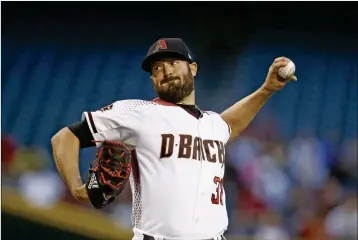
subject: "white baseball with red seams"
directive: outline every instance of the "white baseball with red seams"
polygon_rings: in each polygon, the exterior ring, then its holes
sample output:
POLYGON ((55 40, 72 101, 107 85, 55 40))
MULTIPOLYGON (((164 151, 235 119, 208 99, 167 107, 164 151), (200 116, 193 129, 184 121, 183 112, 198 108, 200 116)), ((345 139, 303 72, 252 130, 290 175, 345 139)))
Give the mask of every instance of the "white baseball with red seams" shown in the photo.
POLYGON ((279 77, 280 75, 283 79, 287 79, 292 76, 295 72, 295 65, 291 60, 287 65, 286 67, 283 67, 278 70, 278 71, 279 77))
POLYGON ((111 107, 93 112, 85 112, 83 115, 86 119, 95 140, 103 140, 122 141, 133 150, 132 170, 130 178, 130 183, 133 195, 132 218, 134 239, 143 239, 143 234, 166 239, 208 239, 216 237, 224 233, 228 225, 228 220, 225 202, 225 193, 223 185, 223 180, 225 168, 225 146, 230 136, 230 128, 218 113, 202 111, 202 116, 198 119, 179 106, 159 100, 152 101, 134 100, 116 101, 111 107))

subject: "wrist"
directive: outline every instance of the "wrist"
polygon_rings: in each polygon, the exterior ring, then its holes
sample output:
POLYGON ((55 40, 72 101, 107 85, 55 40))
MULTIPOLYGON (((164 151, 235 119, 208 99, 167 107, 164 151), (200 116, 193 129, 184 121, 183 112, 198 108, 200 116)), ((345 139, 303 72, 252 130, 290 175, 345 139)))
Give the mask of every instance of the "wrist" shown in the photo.
POLYGON ((77 190, 79 188, 83 186, 83 184, 80 177, 78 177, 78 179, 69 185, 69 188, 71 192, 73 192, 77 190))
POLYGON ((264 85, 262 85, 258 90, 261 94, 267 97, 271 97, 275 92, 275 91, 264 85))

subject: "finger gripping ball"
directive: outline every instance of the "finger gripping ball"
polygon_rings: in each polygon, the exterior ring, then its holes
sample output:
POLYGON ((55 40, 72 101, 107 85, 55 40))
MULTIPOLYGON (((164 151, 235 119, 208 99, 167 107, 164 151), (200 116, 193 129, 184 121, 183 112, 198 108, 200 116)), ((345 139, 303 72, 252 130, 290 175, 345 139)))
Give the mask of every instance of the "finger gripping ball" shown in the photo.
POLYGON ((278 71, 279 76, 283 78, 283 79, 287 79, 291 77, 295 72, 295 65, 292 61, 288 61, 290 62, 287 65, 287 66, 280 68, 278 71))

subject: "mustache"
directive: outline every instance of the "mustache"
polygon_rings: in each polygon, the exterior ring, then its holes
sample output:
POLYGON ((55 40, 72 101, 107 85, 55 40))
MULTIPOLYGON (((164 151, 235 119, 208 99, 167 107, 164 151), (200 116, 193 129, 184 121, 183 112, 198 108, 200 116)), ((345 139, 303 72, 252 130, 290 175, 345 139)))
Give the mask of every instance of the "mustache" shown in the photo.
POLYGON ((178 76, 170 76, 172 77, 168 77, 162 80, 161 83, 162 84, 164 84, 171 81, 176 80, 180 80, 180 77, 178 76))

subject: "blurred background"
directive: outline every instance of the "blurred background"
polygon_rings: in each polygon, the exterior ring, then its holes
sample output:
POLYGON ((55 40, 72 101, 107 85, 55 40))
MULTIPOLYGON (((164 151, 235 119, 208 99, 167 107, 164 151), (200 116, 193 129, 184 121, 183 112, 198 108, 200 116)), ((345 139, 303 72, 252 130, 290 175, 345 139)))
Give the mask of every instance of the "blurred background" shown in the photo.
MULTIPOLYGON (((298 2, 78 2, 1 2, 1 112, 2 238, 7 239, 35 238, 39 239, 131 239, 131 190, 128 186, 116 202, 100 212, 74 201, 55 169, 50 142, 51 137, 61 128, 80 119, 83 111, 96 110, 117 100, 132 98, 151 100, 155 95, 149 76, 141 70, 140 65, 150 45, 161 37, 180 37, 187 43, 199 65, 199 73, 196 79, 197 103, 202 109, 220 112, 261 85, 274 58, 285 55, 296 63, 298 82, 290 84, 274 96, 240 138, 227 147, 227 168, 225 185, 230 223, 226 236, 230 240, 285 240, 289 239, 316 240, 352 240, 357 239, 357 151, 358 9, 348 3, 330 2, 320 3, 298 2)), ((94 159, 96 149, 84 149, 80 155, 80 166, 83 179, 87 178, 88 162, 94 159)))

